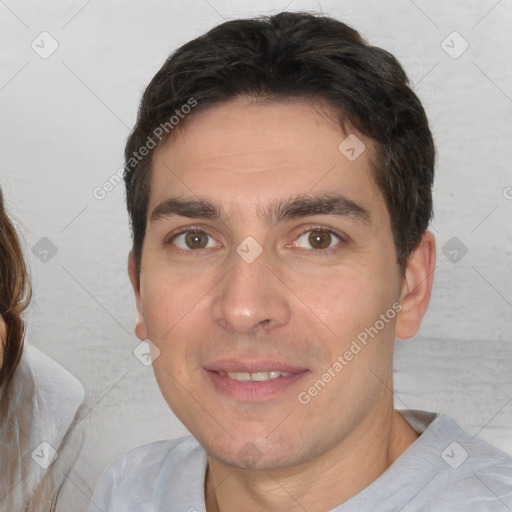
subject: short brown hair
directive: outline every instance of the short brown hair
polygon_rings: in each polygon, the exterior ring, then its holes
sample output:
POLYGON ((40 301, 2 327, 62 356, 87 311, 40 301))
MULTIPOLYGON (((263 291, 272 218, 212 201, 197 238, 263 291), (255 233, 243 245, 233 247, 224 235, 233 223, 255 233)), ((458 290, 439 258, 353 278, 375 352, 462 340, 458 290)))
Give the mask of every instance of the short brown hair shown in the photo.
POLYGON ((427 118, 420 101, 409 86, 408 78, 398 61, 387 51, 367 44, 356 30, 330 17, 305 13, 282 12, 276 15, 225 22, 179 48, 170 56, 148 85, 142 98, 136 123, 125 147, 125 178, 128 210, 132 227, 133 250, 139 273, 149 202, 152 153, 165 137, 155 142, 151 136, 192 98, 197 105, 192 113, 243 96, 274 100, 300 98, 325 100, 339 112, 342 128, 346 123, 373 140, 375 151, 373 166, 374 178, 384 198, 390 217, 398 264, 403 273, 410 253, 416 248, 432 217, 432 188, 434 175, 435 149, 427 118), (144 146, 147 156, 140 158, 138 151, 144 146), (153 142, 151 151, 147 151, 149 139, 153 142))

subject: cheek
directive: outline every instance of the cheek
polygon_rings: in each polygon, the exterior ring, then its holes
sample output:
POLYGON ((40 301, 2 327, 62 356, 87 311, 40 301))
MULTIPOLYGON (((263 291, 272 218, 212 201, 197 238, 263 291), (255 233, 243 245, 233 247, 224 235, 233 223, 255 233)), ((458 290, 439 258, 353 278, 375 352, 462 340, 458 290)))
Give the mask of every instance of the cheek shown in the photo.
POLYGON ((205 293, 201 287, 201 280, 197 279, 193 282, 189 279, 181 279, 169 272, 153 272, 145 274, 145 278, 141 283, 141 297, 142 311, 149 337, 156 343, 172 338, 172 332, 179 329, 180 324, 187 321, 187 316, 194 313, 195 309, 200 306, 201 300, 205 293))
POLYGON ((392 308, 396 300, 394 293, 383 278, 377 274, 372 275, 345 276, 337 281, 338 284, 332 284, 324 288, 324 293, 318 296, 320 303, 318 308, 330 329, 332 334, 330 346, 331 352, 334 359, 349 349, 354 341, 361 346, 361 352, 356 358, 364 365, 372 364, 372 360, 383 356, 389 352, 390 341, 394 340, 394 327, 396 320, 396 310, 392 308))
POLYGON ((371 279, 358 275, 345 274, 337 276, 332 276, 324 281, 324 286, 315 293, 315 312, 324 319, 326 323, 336 335, 344 335, 343 338, 364 326, 377 308, 375 290, 371 285, 371 279))
POLYGON ((197 331, 201 326, 198 322, 198 318, 204 318, 207 313, 204 309, 207 301, 203 300, 207 292, 207 287, 202 288, 201 279, 181 279, 168 271, 164 273, 156 272, 152 274, 146 273, 145 279, 141 283, 142 314, 144 318, 148 337, 158 348, 160 352, 153 365, 157 380, 165 396, 169 389, 176 389, 183 385, 190 391, 191 382, 194 381, 198 366, 192 356, 197 353, 198 349, 195 345, 201 338, 197 331))
MULTIPOLYGON (((3 344, 6 337, 6 328, 5 323, 1 315, 0 318, 0 357, 2 357, 3 344)), ((0 358, 0 362, 1 364, 1 360, 0 358)))

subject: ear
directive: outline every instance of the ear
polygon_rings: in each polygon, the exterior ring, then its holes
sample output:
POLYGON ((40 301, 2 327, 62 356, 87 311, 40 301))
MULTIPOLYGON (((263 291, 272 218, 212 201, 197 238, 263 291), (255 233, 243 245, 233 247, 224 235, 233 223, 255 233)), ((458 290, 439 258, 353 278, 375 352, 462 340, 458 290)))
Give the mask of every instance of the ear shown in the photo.
POLYGON ((436 250, 435 237, 430 231, 426 231, 423 235, 419 245, 416 249, 409 257, 405 273, 402 284, 400 300, 402 308, 397 317, 397 322, 395 328, 395 336, 401 339, 407 339, 412 337, 417 333, 422 319, 427 309, 430 299, 433 281, 436 257, 436 250))
POLYGON ((140 276, 137 270, 137 267, 133 251, 130 251, 128 258, 128 273, 134 292, 136 303, 137 316, 136 319, 135 333, 139 339, 144 340, 148 339, 145 321, 142 313, 140 284, 140 276))

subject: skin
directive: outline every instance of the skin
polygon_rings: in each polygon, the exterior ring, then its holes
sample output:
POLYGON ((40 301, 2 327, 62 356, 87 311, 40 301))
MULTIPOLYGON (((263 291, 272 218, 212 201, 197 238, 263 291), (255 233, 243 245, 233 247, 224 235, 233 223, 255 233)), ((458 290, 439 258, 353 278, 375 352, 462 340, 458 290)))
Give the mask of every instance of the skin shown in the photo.
POLYGON ((303 102, 287 103, 256 103, 241 99, 190 115, 174 136, 158 149, 154 155, 148 220, 155 207, 170 197, 205 198, 221 204, 227 217, 223 220, 165 217, 148 223, 139 276, 131 253, 128 264, 138 312, 136 334, 141 340, 150 339, 160 352, 153 364, 158 384, 172 410, 204 447, 209 457, 205 488, 207 511, 238 511, 240 502, 249 511, 323 511, 333 508, 362 490, 383 473, 419 436, 393 407, 392 382, 392 356, 395 337, 408 338, 416 333, 430 297, 435 259, 435 239, 428 230, 410 259, 404 276, 399 272, 388 213, 383 198, 372 177, 370 159, 372 142, 359 134, 367 149, 352 163, 337 149, 345 136, 328 106, 303 102), (282 392, 265 400, 237 399, 217 391, 205 369, 212 361, 225 357, 243 361, 267 359, 283 361, 308 371, 282 392), (349 216, 317 215, 269 223, 256 213, 273 201, 307 193, 311 194, 340 192, 369 211, 369 224, 349 216), (398 300, 403 309, 305 406, 296 397, 315 383, 362 332, 373 324, 398 300), (206 232, 207 247, 187 246, 185 235, 172 239, 172 233, 188 225, 206 232), (254 238, 264 250, 256 260, 248 264, 235 250, 248 235, 254 238), (318 235, 318 226, 343 235, 344 241, 327 235, 327 250, 311 244, 311 230, 318 235), (240 454, 249 446, 258 455, 249 467, 240 454))
POLYGON ((6 330, 6 326, 2 316, 0 314, 0 367, 3 361, 3 348, 7 333, 6 330))

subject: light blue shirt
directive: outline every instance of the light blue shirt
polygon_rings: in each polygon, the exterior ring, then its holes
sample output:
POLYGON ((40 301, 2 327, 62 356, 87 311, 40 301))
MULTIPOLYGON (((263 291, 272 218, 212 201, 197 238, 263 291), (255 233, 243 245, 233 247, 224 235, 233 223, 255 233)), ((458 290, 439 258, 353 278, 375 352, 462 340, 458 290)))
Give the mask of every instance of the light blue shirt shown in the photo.
MULTIPOLYGON (((512 512, 512 457, 481 440, 467 435, 449 415, 409 410, 399 411, 420 436, 379 478, 347 501, 335 508, 333 512, 512 512)), ((106 469, 100 478, 89 508, 89 512, 205 512, 204 485, 207 463, 206 452, 191 435, 180 439, 150 443, 130 451, 119 458, 106 469)))

